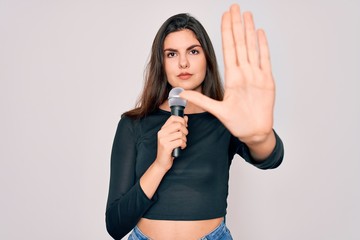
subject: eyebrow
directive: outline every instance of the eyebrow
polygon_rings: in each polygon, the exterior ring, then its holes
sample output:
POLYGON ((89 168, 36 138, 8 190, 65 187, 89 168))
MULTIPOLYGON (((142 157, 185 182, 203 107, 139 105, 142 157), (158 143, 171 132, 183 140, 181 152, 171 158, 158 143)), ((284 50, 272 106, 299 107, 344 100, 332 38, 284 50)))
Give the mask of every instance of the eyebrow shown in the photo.
MULTIPOLYGON (((195 44, 190 46, 186 49, 187 51, 192 49, 196 47, 198 47, 202 48, 202 46, 198 44, 195 44)), ((170 48, 166 48, 168 49, 164 49, 164 52, 169 51, 174 52, 178 52, 178 50, 176 49, 170 48)))

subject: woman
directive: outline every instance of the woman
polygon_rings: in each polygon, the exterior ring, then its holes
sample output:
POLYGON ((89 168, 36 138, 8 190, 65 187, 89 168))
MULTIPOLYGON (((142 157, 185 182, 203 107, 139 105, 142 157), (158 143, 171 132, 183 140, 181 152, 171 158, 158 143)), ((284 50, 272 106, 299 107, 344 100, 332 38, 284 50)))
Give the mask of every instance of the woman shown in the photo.
POLYGON ((133 229, 129 239, 232 239, 229 231, 224 222, 227 204, 229 169, 233 156, 237 153, 248 162, 261 169, 275 168, 280 165, 283 157, 283 146, 280 139, 273 130, 273 111, 275 95, 275 86, 271 71, 268 46, 263 30, 255 31, 252 15, 244 12, 242 19, 238 5, 232 5, 229 11, 224 13, 222 21, 222 34, 225 71, 225 92, 222 88, 213 47, 205 30, 197 20, 186 14, 175 15, 167 20, 158 31, 153 43, 151 57, 148 65, 145 86, 137 107, 122 116, 116 133, 112 152, 110 185, 106 215, 107 230, 114 239, 120 239, 133 229), (171 116, 167 98, 172 87, 180 87, 186 90, 179 95, 188 102, 185 111, 185 117, 171 116), (174 159, 171 154, 173 149, 181 146, 182 151, 180 157, 174 159))

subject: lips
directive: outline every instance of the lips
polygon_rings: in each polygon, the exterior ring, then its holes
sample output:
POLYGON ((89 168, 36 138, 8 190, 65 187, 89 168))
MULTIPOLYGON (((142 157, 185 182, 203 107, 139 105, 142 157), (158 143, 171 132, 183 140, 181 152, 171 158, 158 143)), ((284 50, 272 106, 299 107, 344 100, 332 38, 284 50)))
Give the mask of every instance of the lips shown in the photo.
POLYGON ((179 78, 183 80, 186 80, 190 78, 193 74, 192 74, 185 72, 186 73, 181 73, 178 75, 176 76, 179 78))

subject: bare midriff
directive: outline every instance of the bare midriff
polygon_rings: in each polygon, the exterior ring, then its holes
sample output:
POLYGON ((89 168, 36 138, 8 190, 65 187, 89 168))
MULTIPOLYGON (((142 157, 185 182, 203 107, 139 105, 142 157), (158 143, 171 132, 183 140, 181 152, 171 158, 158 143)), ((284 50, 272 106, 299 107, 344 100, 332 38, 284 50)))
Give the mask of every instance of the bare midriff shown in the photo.
POLYGON ((170 236, 172 240, 185 240, 183 239, 192 240, 197 240, 205 236, 210 233, 220 225, 223 220, 224 217, 206 220, 188 221, 160 220, 156 220, 143 218, 139 221, 137 225, 141 232, 153 240, 168 240, 170 236))

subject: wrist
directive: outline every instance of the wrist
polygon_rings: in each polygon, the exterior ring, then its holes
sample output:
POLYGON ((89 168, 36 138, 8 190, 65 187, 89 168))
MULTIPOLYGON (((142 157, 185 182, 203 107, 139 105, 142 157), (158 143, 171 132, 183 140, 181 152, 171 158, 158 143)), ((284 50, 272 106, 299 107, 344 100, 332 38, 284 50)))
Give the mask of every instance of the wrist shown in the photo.
POLYGON ((252 157, 256 160, 263 160, 267 158, 272 152, 275 147, 276 143, 276 139, 273 130, 270 130, 272 131, 268 134, 255 136, 250 138, 245 141, 243 141, 248 147, 250 151, 252 157))
POLYGON ((243 138, 239 138, 239 140, 246 144, 248 146, 253 146, 260 145, 264 143, 270 139, 268 138, 271 138, 273 134, 273 130, 271 129, 272 130, 266 133, 261 134, 253 135, 243 138))
POLYGON ((162 163, 158 158, 153 162, 152 166, 154 169, 156 171, 161 174, 164 174, 165 175, 167 171, 169 171, 172 166, 171 162, 165 163, 166 164, 162 163))

